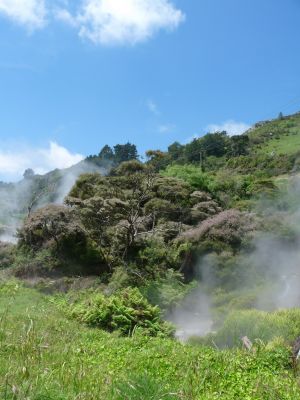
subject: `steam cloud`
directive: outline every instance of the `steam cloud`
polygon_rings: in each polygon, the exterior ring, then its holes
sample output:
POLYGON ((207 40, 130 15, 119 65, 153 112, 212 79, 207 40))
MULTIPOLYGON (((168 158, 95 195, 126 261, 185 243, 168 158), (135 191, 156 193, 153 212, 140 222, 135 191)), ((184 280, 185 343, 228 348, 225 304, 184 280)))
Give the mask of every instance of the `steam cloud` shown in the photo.
MULTIPOLYGON (((14 243, 16 243, 16 231, 21 226, 22 222, 28 211, 28 206, 32 200, 33 193, 35 189, 35 179, 24 179, 18 183, 0 184, 0 241, 14 243)), ((48 203, 63 204, 64 199, 72 188, 79 176, 85 173, 92 173, 97 172, 103 175, 107 174, 108 169, 99 167, 87 162, 83 161, 67 169, 61 170, 56 170, 43 176, 38 176, 46 182, 48 178, 49 190, 42 191, 40 196, 34 205, 34 210, 44 206, 48 203), (56 178, 52 177, 57 174, 56 178), (49 202, 49 196, 51 199, 49 202)))
MULTIPOLYGON (((300 185, 300 177, 294 176, 291 180, 285 192, 277 200, 261 199, 259 206, 259 213, 266 219, 274 218, 274 233, 264 232, 257 234, 251 245, 251 250, 245 250, 238 256, 238 268, 242 283, 232 290, 241 294, 245 294, 258 290, 252 306, 260 310, 269 311, 285 308, 300 307, 300 207, 299 203, 300 185)), ((213 329, 212 305, 212 298, 207 294, 213 292, 218 286, 217 278, 214 274, 215 267, 212 263, 213 258, 203 257, 195 268, 201 278, 201 285, 186 298, 182 305, 178 306, 167 318, 177 326, 177 337, 184 342, 192 336, 204 336, 213 329)))

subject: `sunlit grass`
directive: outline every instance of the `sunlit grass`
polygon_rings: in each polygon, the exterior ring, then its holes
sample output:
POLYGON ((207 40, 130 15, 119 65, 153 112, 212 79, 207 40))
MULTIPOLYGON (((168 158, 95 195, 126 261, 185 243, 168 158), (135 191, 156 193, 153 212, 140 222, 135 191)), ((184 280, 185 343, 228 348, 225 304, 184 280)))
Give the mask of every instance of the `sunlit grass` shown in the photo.
POLYGON ((292 370, 287 366, 289 362, 284 349, 262 351, 258 354, 250 353, 240 349, 221 351, 208 347, 183 345, 171 339, 149 338, 141 335, 130 338, 122 338, 97 329, 91 329, 66 318, 49 300, 35 290, 23 288, 16 281, 7 286, 0 286, 0 399, 45 400, 93 400, 106 399, 110 400, 209 399, 300 399, 300 391, 292 370))
POLYGON ((270 140, 265 144, 262 147, 259 152, 270 154, 274 153, 275 154, 292 154, 298 151, 300 151, 300 128, 297 132, 286 135, 280 136, 278 139, 274 138, 270 140))

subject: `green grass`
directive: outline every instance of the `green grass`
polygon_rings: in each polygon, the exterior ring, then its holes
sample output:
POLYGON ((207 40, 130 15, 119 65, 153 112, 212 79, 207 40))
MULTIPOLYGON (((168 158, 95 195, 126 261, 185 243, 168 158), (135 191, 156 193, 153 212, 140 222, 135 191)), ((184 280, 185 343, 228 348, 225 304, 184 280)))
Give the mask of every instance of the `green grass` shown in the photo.
POLYGON ((280 136, 278 139, 274 138, 270 140, 262 146, 262 147, 259 152, 262 152, 267 154, 271 154, 273 153, 278 155, 281 154, 291 154, 295 153, 300 150, 300 130, 296 130, 298 131, 285 136, 280 136))
POLYGON ((122 338, 97 329, 92 329, 68 319, 45 297, 35 290, 22 287, 16 281, 7 285, 0 284, 0 399, 37 400, 147 400, 193 399, 206 400, 218 399, 227 400, 231 399, 294 400, 300 399, 300 390, 292 370, 289 366, 289 355, 284 347, 279 346, 270 350, 266 349, 252 353, 239 349, 221 351, 208 347, 199 347, 181 344, 171 339, 151 338, 136 335, 132 338, 122 338))
POLYGON ((267 343, 278 338, 283 338, 286 342, 291 343, 299 336, 300 328, 300 311, 299 307, 294 309, 283 309, 272 312, 268 312, 256 310, 245 310, 233 311, 226 319, 224 324, 214 337, 214 341, 221 346, 223 345, 231 347, 240 343, 240 338, 247 335, 253 342, 257 339, 267 343))
POLYGON ((283 118, 285 119, 274 119, 256 127, 248 134, 253 142, 253 143, 257 142, 256 148, 258 153, 269 154, 274 153, 278 155, 281 154, 293 154, 300 150, 300 113, 283 118))

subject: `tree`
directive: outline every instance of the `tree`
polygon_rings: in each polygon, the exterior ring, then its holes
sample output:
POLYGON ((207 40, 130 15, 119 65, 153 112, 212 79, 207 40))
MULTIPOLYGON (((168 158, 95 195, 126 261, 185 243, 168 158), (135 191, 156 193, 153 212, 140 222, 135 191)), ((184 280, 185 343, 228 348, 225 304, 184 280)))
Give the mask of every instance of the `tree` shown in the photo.
POLYGON ((172 160, 178 160, 183 154, 184 146, 179 143, 179 142, 176 141, 168 147, 168 152, 172 160))
POLYGON ((201 158, 203 157, 203 145, 202 147, 201 139, 193 139, 193 141, 189 143, 185 146, 184 152, 186 161, 191 162, 197 162, 197 163, 201 162, 201 158))
POLYGON ((230 139, 230 146, 229 155, 234 156, 246 155, 248 154, 249 146, 249 139, 248 135, 235 135, 237 136, 232 136, 230 139))
POLYGON ((110 269, 118 263, 123 261, 131 250, 135 247, 136 240, 141 231, 145 231, 144 226, 144 222, 147 218, 143 215, 145 203, 150 199, 153 183, 153 174, 149 168, 136 160, 131 160, 122 164, 114 170, 114 174, 104 178, 95 180, 92 174, 81 177, 73 188, 67 202, 75 211, 89 235, 99 248, 110 269), (93 191, 87 190, 83 190, 85 186, 92 187, 93 191))
POLYGON ((150 150, 146 151, 146 156, 148 160, 147 163, 149 165, 157 172, 162 169, 163 169, 168 165, 169 159, 168 153, 163 152, 159 150, 150 150))
POLYGON ((226 154, 227 151, 228 139, 227 133, 224 131, 221 132, 209 133, 204 136, 200 139, 200 146, 203 152, 208 156, 213 156, 220 157, 226 154))
POLYGON ((34 208, 36 208, 43 197, 52 193, 55 191, 55 183, 49 183, 47 178, 46 180, 41 179, 37 179, 36 182, 32 181, 32 186, 30 189, 30 196, 28 200, 27 209, 27 216, 29 217, 31 214, 34 208))
POLYGON ((129 250, 134 244, 139 232, 139 227, 143 213, 143 209, 144 205, 151 197, 154 181, 154 176, 152 172, 147 168, 146 170, 127 176, 127 185, 131 188, 130 192, 126 196, 126 206, 124 210, 124 220, 122 223, 122 227, 125 232, 125 237, 123 257, 127 256, 129 250))
POLYGON ((124 176, 129 176, 133 174, 146 172, 145 171, 147 170, 147 166, 139 161, 137 160, 129 160, 131 161, 124 162, 120 164, 118 168, 116 168, 115 172, 117 175, 124 176))
POLYGON ((125 161, 135 160, 138 159, 138 155, 136 146, 135 145, 128 142, 129 143, 127 143, 123 145, 117 144, 119 145, 114 146, 115 160, 118 164, 125 161))
POLYGON ((29 245, 34 249, 51 246, 54 241, 56 250, 58 250, 62 248, 66 240, 70 240, 71 238, 75 241, 81 241, 85 239, 85 235, 84 231, 77 220, 73 218, 71 211, 66 206, 53 205, 49 205, 32 213, 25 221, 23 227, 18 231, 19 243, 25 245, 29 245))
POLYGON ((107 145, 105 145, 101 150, 99 153, 98 157, 102 160, 107 161, 113 161, 114 157, 114 153, 111 147, 107 145))
POLYGON ((35 174, 33 170, 34 169, 29 168, 25 170, 23 176, 24 179, 29 179, 33 178, 35 174))

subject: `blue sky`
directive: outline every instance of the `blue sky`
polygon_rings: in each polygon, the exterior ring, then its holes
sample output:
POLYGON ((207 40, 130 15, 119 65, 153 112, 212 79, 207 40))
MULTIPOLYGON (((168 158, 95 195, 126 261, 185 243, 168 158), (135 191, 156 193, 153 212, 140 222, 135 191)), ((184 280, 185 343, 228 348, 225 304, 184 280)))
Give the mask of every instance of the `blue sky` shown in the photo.
POLYGON ((300 110, 300 54, 299 49, 300 27, 300 2, 296 0, 57 0, 0 0, 0 180, 18 179, 24 167, 30 166, 41 172, 75 162, 83 155, 98 153, 103 145, 130 142, 137 144, 140 154, 149 149, 163 149, 176 140, 184 142, 207 131, 225 127, 232 133, 240 133, 256 121, 276 117, 280 111, 290 113, 300 110))

